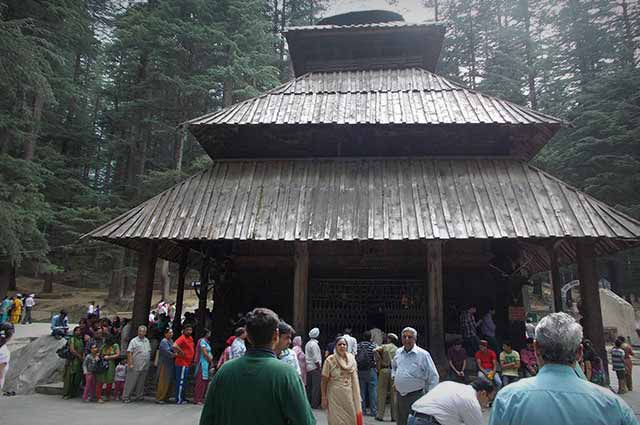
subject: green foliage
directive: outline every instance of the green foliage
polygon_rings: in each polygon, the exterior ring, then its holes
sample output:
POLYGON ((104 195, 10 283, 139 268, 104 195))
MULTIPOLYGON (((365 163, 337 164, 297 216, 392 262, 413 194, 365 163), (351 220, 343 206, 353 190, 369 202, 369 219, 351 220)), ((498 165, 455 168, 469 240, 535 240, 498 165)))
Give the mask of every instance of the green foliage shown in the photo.
POLYGON ((0 257, 7 258, 20 263, 23 257, 44 258, 47 250, 47 243, 45 235, 46 226, 51 220, 53 212, 45 200, 42 192, 48 172, 35 163, 13 158, 7 155, 0 155, 0 224, 0 257))

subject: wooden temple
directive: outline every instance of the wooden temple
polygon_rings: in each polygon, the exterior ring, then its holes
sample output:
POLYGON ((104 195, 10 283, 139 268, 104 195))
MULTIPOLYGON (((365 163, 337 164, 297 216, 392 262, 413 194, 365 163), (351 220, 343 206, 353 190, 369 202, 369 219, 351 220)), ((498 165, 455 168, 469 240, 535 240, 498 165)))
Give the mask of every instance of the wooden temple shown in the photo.
POLYGON ((285 33, 296 78, 262 95, 189 121, 186 126, 214 161, 209 169, 191 177, 84 236, 138 250, 139 257, 133 318, 135 324, 147 322, 157 257, 180 263, 180 298, 187 269, 200 270, 202 282, 213 282, 212 293, 202 284, 201 307, 212 295, 214 338, 227 338, 230 318, 259 305, 272 308, 304 335, 312 327, 319 327, 326 341, 347 326, 359 333, 374 326, 393 333, 409 325, 419 330, 419 344, 429 349, 437 362, 445 360, 445 334, 458 332, 458 314, 465 305, 474 304, 481 310, 496 306, 499 337, 512 339, 517 347, 524 337, 521 290, 528 273, 551 270, 556 299, 560 299, 559 264, 577 263, 581 284, 585 334, 604 355, 604 341, 595 258, 634 246, 640 236, 640 223, 527 163, 565 123, 559 119, 466 88, 434 73, 445 31, 440 24, 409 24, 396 14, 365 12, 331 17, 314 26, 291 28, 285 33))

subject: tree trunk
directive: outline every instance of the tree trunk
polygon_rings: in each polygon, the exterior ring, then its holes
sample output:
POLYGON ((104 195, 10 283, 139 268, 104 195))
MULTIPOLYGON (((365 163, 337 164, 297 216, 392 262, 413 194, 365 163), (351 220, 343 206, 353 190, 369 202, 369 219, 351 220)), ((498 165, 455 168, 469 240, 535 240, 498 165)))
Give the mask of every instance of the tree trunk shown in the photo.
POLYGON ((182 171, 183 153, 185 144, 188 137, 188 129, 186 124, 180 128, 179 141, 178 146, 176 150, 176 170, 179 176, 182 171))
POLYGON ((111 280, 108 294, 107 298, 107 302, 112 305, 118 304, 123 296, 123 288, 124 281, 123 277, 124 255, 124 251, 116 256, 114 260, 113 268, 111 272, 111 280))
POLYGON ((10 267, 9 276, 9 290, 14 291, 18 290, 17 289, 16 274, 16 263, 12 261, 10 264, 9 269, 10 267))
POLYGON ((532 109, 537 109, 537 98, 535 82, 535 78, 536 76, 531 35, 531 18, 529 4, 529 0, 524 0, 525 11, 524 20, 526 36, 525 47, 525 51, 527 67, 528 95, 530 105, 532 109))
POLYGON ((634 64, 635 42, 633 34, 633 30, 631 20, 628 9, 628 4, 627 0, 621 0, 622 13, 622 17, 624 28, 625 33, 624 40, 626 51, 623 56, 628 63, 629 64, 634 64))
POLYGON ((43 293, 52 293, 53 291, 53 280, 54 276, 53 273, 49 272, 47 273, 46 273, 43 285, 43 293))
POLYGON ((162 299, 166 301, 169 299, 170 293, 170 289, 169 266, 169 261, 165 260, 160 260, 160 276, 159 278, 160 282, 160 286, 162 294, 162 299))
POLYGON ((470 78, 471 76, 470 84, 472 89, 476 89, 476 43, 474 31, 475 31, 474 26, 472 11, 469 11, 470 27, 470 78))
MULTIPOLYGON (((285 41, 284 36, 281 35, 280 38, 279 55, 280 55, 279 61, 280 71, 280 81, 285 81, 287 76, 286 73, 288 65, 287 61, 285 61, 285 41)), ((286 29, 286 22, 287 12, 286 14, 287 0, 282 0, 282 8, 280 26, 280 33, 283 34, 286 29)))
POLYGON ((11 270, 10 271, 11 265, 10 261, 1 260, 0 263, 0 301, 6 296, 8 295, 9 290, 11 270))
POLYGON ((31 130, 25 141, 24 152, 23 159, 29 161, 33 160, 35 152, 35 146, 39 131, 44 98, 39 92, 35 92, 33 97, 32 108, 32 121, 31 130))
MULTIPOLYGON (((226 107, 232 106, 234 102, 233 97, 234 83, 231 77, 227 76, 223 82, 223 106, 226 107)), ((230 67, 233 63, 232 55, 231 51, 231 47, 227 47, 227 66, 230 67)))

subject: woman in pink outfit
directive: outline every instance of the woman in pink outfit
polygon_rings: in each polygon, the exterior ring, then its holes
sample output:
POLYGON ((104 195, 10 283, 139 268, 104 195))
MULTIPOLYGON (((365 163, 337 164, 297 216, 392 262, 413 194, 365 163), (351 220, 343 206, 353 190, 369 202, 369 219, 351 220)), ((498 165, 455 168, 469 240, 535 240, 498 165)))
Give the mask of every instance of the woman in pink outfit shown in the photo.
POLYGON ((306 379, 307 375, 306 364, 306 359, 304 351, 302 347, 302 340, 300 336, 296 336, 293 340, 293 350, 297 357, 298 362, 300 367, 302 380, 305 387, 306 387, 306 379))

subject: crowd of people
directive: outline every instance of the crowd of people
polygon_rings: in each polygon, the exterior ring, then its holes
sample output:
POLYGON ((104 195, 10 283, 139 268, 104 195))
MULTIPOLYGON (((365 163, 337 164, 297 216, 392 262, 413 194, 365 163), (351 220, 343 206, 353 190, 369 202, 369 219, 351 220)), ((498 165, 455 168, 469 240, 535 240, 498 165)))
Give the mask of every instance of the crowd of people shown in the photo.
MULTIPOLYGON (((448 379, 464 383, 472 379, 466 374, 468 356, 476 360, 477 376, 494 382, 497 389, 517 381, 521 378, 535 376, 539 369, 534 347, 535 327, 530 319, 526 322, 526 346, 519 351, 514 350, 510 341, 503 341, 502 350, 497 356, 497 341, 495 337, 494 309, 490 308, 480 321, 476 321, 475 316, 477 310, 475 306, 470 306, 461 312, 460 322, 463 338, 455 341, 447 352, 449 370, 448 379)), ((632 375, 633 365, 631 359, 634 355, 631 345, 624 336, 618 336, 611 351, 613 369, 618 379, 618 393, 622 394, 633 389, 632 375)), ((582 342, 583 350, 576 364, 576 373, 595 384, 605 386, 604 362, 593 347, 590 340, 585 338, 582 342)))
MULTIPOLYGON (((200 421, 200 425, 256 422, 254 412, 260 411, 262 424, 314 424, 312 408, 326 408, 329 425, 363 424, 363 414, 368 413, 383 421, 387 397, 391 402, 392 418, 397 424, 420 425, 483 424, 482 409, 493 404, 490 425, 546 425, 552 417, 558 425, 599 423, 638 424, 633 411, 620 399, 608 390, 592 383, 579 370, 584 357, 582 328, 570 315, 555 312, 541 320, 535 330, 535 338, 519 353, 506 342, 497 357, 488 340, 479 340, 475 356, 480 372, 469 385, 463 380, 467 355, 460 339, 448 351, 458 353, 449 364, 454 378, 442 383, 429 352, 417 344, 418 332, 409 326, 401 331, 399 348, 397 335, 387 334, 382 345, 377 345, 369 332, 364 332, 362 341, 356 343, 349 328, 329 344, 323 354, 319 342, 320 330, 314 327, 309 333, 309 340, 302 351, 300 337, 293 337, 293 349, 289 347, 294 330, 269 309, 256 309, 248 315, 243 341, 244 354, 235 360, 226 360, 213 377, 200 421), (371 397, 374 387, 378 397, 371 397), (319 379, 319 392, 314 386, 319 379), (249 404, 254 409, 242 409, 249 404)), ((612 354, 625 361, 625 351, 619 339, 612 354)))
POLYGON ((10 323, 14 325, 22 323, 23 324, 32 324, 32 310, 36 303, 35 300, 35 294, 24 296, 18 292, 14 296, 5 296, 0 305, 0 324, 6 323, 10 323))
MULTIPOLYGON (((64 309, 51 320, 52 335, 69 340, 57 353, 66 360, 64 374, 64 399, 81 396, 85 402, 117 400, 129 403, 143 399, 148 373, 155 369, 155 402, 185 404, 190 391, 193 403, 204 404, 200 425, 255 422, 256 412, 260 412, 260 423, 279 424, 314 424, 313 408, 326 409, 329 425, 362 424, 365 414, 384 421, 386 406, 390 405, 392 421, 400 425, 482 425, 482 409, 493 404, 490 425, 515 424, 546 425, 550 417, 558 418, 558 424, 597 423, 638 424, 634 414, 624 402, 604 387, 603 362, 587 339, 583 339, 581 326, 568 314, 554 313, 542 319, 519 352, 504 340, 500 354, 495 351, 496 340, 486 339, 487 333, 495 330, 484 316, 480 340, 474 309, 467 309, 461 318, 475 332, 466 332, 447 349, 448 373, 443 383, 428 350, 420 346, 417 329, 407 326, 399 334, 365 331, 358 342, 350 329, 345 329, 324 347, 319 343, 320 329, 312 328, 305 344, 294 328, 269 309, 256 308, 244 317, 217 360, 212 349, 211 332, 204 329, 198 339, 194 339, 193 315, 187 314, 181 325, 180 336, 174 338, 170 316, 171 304, 161 301, 147 326, 139 326, 135 337, 128 339, 132 324, 128 320, 100 318, 98 307, 90 303, 86 315, 67 337, 68 318, 64 309), (468 376, 468 359, 474 360, 478 376, 468 376), (467 352, 477 346, 472 356, 467 352)), ((631 367, 632 347, 620 336, 611 351, 612 365, 619 381, 619 393, 632 390, 631 367)), ((6 343, 13 333, 13 324, 6 322, 0 325, 0 388, 8 367, 6 343)))

